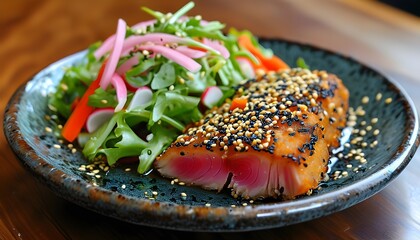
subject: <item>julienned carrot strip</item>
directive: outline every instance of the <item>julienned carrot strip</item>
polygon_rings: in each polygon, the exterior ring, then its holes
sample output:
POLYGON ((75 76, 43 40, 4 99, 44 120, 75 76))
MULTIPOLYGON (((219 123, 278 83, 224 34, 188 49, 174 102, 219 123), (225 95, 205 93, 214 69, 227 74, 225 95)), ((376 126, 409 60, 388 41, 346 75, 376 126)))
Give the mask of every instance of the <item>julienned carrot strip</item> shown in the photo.
POLYGON ((84 125, 89 115, 94 111, 94 107, 88 105, 89 96, 92 95, 99 86, 100 82, 104 69, 106 61, 104 61, 98 74, 96 80, 92 82, 82 97, 78 102, 75 108, 67 121, 64 126, 61 133, 63 138, 70 142, 72 142, 76 139, 84 125))
POLYGON ((261 60, 259 64, 253 63, 255 62, 250 61, 251 64, 254 69, 254 70, 258 70, 258 69, 266 71, 268 70, 266 66, 262 64, 261 60))
POLYGON ((284 61, 277 57, 278 56, 273 55, 271 58, 267 58, 261 59, 263 65, 269 70, 278 71, 276 70, 288 69, 290 68, 284 61))
POLYGON ((253 44, 249 36, 245 34, 243 34, 238 37, 238 44, 246 49, 257 58, 260 60, 262 66, 263 65, 266 69, 267 70, 271 70, 275 71, 283 69, 287 69, 290 68, 285 62, 278 57, 274 55, 272 57, 268 57, 264 56, 260 50, 255 46, 253 44))
POLYGON ((234 98, 232 101, 230 108, 230 110, 233 110, 237 108, 244 109, 246 107, 248 100, 247 98, 234 98))

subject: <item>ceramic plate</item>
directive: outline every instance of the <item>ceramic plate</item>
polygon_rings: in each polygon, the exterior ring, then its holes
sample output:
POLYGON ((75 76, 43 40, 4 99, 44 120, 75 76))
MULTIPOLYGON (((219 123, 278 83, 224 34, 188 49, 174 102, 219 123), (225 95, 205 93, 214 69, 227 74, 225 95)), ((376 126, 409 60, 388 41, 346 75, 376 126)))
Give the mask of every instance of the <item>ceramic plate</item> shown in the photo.
MULTIPOLYGON (((136 166, 124 165, 104 172, 98 164, 92 166, 96 171, 81 171, 79 166, 88 164, 79 151, 74 152, 73 148, 59 142, 53 133, 49 133, 46 128, 51 127, 50 113, 47 104, 47 95, 54 90, 63 74, 63 68, 79 61, 85 53, 77 53, 52 64, 37 74, 17 91, 11 99, 5 112, 4 128, 7 139, 18 158, 34 175, 61 197, 93 211, 131 223, 164 228, 193 231, 241 231, 284 226, 313 219, 345 209, 370 197, 382 189, 404 170, 414 154, 418 144, 418 120, 414 105, 407 95, 397 84, 386 77, 354 60, 338 54, 306 45, 277 40, 262 40, 263 45, 267 46, 293 66, 298 57, 303 57, 311 69, 324 69, 338 75, 349 89, 351 94, 350 105, 355 109, 361 104, 365 112, 364 116, 358 116, 356 128, 364 129, 371 124, 373 130, 367 131, 363 138, 367 145, 362 149, 367 162, 362 163, 358 160, 339 161, 333 165, 330 173, 331 179, 321 184, 321 188, 309 196, 304 196, 291 201, 275 202, 255 202, 243 201, 232 198, 228 192, 218 193, 180 185, 152 173, 146 176, 141 176, 135 173, 136 166), (360 100, 365 96, 369 97, 369 102, 364 104, 360 100), (377 118, 376 124, 370 121, 377 118)), ((352 149, 345 149, 344 154, 348 153, 352 149)), ((350 141, 358 136, 355 133, 350 141)))

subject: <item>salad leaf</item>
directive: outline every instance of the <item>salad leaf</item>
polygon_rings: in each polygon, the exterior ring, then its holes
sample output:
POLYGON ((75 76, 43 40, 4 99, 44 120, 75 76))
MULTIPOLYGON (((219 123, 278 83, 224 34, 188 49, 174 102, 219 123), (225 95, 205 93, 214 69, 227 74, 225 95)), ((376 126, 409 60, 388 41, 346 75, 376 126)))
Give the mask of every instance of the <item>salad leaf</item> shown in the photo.
POLYGON ((153 132, 153 136, 147 147, 142 150, 139 159, 140 163, 138 167, 138 173, 145 173, 150 169, 153 162, 158 155, 162 153, 164 149, 169 146, 172 142, 177 136, 178 134, 175 132, 158 125, 154 125, 151 130, 153 132))
POLYGON ((147 172, 155 158, 163 151, 165 146, 169 145, 176 137, 180 128, 183 130, 184 126, 177 123, 170 118, 166 117, 162 117, 162 123, 153 125, 148 131, 154 137, 149 141, 142 139, 135 131, 135 129, 144 127, 143 122, 147 122, 151 114, 149 111, 142 110, 135 112, 118 112, 104 125, 91 135, 90 139, 86 143, 82 153, 90 160, 94 160, 97 155, 105 155, 109 165, 113 165, 120 159, 124 157, 139 156, 140 161, 139 166, 139 173, 143 173, 147 172), (176 128, 173 127, 177 124, 176 128))
POLYGON ((158 94, 156 98, 156 102, 153 109, 152 119, 150 120, 153 122, 149 122, 150 125, 154 124, 153 123, 158 121, 162 117, 165 110, 167 106, 166 98, 165 94, 158 94))
POLYGON ((151 84, 151 88, 154 90, 165 88, 170 86, 174 84, 176 79, 175 70, 175 69, 174 65, 168 62, 162 65, 159 70, 154 76, 151 84))
MULTIPOLYGON (((109 165, 115 164, 120 158, 139 155, 141 152, 142 147, 147 147, 147 143, 139 137, 127 123, 124 115, 121 113, 120 117, 116 118, 116 123, 117 125, 114 131, 115 136, 112 138, 119 140, 109 145, 107 144, 107 148, 103 148, 98 151, 99 154, 105 154, 109 165)), ((109 143, 106 140, 105 143, 109 143)))
POLYGON ((88 104, 91 106, 99 108, 113 108, 117 106, 118 102, 115 97, 116 93, 115 89, 111 89, 107 91, 102 89, 103 88, 100 88, 96 89, 94 94, 90 95, 89 98, 88 104))

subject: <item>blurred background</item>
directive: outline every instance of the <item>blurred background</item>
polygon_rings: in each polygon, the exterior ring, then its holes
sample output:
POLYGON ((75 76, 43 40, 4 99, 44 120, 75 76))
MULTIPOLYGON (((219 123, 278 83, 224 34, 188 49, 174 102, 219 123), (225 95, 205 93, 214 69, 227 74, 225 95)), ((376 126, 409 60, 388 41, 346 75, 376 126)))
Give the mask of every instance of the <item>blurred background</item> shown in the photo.
POLYGON ((408 12, 417 16, 420 16, 420 2, 416 0, 380 0, 380 2, 384 3, 402 10, 408 12))

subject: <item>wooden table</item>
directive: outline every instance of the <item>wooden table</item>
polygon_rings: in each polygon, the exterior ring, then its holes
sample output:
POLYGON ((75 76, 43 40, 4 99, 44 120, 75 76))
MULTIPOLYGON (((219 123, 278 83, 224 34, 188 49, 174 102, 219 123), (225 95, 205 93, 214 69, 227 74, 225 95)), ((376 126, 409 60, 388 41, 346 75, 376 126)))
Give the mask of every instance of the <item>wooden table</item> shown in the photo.
MULTIPOLYGON (((406 170, 383 191, 369 199, 346 210, 315 220, 282 228, 244 233, 192 233, 158 229, 133 225, 119 221, 94 213, 61 199, 44 186, 37 182, 33 176, 22 167, 10 149, 2 132, 0 139, 0 239, 122 239, 129 238, 142 239, 158 237, 169 239, 199 238, 204 239, 241 239, 247 237, 254 239, 393 239, 420 239, 420 154, 416 154, 406 170)), ((374 1, 315 1, 247 0, 235 1, 213 0, 209 1, 198 1, 192 14, 200 14, 206 19, 217 20, 240 29, 248 29, 261 36, 284 38, 312 44, 349 55, 396 79, 407 91, 420 108, 420 19, 374 1)), ((113 33, 118 18, 124 18, 130 25, 149 18, 138 9, 142 5, 164 12, 175 11, 186 1, 100 0, 87 1, 83 0, 20 0, 15 1, 0 1, 0 107, 2 120, 4 107, 14 91, 34 74, 50 63, 84 48, 93 42, 103 39, 113 33)))

